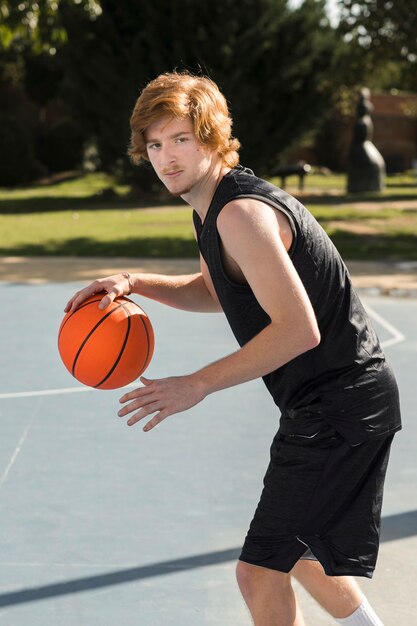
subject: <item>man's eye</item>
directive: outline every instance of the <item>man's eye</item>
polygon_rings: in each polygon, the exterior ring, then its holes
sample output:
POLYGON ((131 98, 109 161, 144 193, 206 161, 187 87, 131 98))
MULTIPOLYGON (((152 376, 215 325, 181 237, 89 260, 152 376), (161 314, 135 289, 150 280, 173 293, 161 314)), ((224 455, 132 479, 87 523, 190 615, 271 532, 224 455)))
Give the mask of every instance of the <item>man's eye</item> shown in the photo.
POLYGON ((149 150, 155 150, 159 148, 160 146, 160 144, 156 143, 152 143, 154 144, 149 144, 147 148, 149 150))
POLYGON ((187 138, 185 137, 179 137, 177 138, 176 139, 176 143, 182 143, 187 141, 187 138))

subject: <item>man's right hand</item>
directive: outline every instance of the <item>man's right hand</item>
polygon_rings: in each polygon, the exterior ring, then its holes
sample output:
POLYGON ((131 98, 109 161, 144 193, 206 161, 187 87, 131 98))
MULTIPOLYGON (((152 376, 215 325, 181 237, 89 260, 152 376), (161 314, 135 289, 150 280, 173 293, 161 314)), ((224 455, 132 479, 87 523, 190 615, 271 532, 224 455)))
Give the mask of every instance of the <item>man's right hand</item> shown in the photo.
POLYGON ((131 290, 131 284, 129 278, 129 274, 123 274, 121 273, 101 279, 97 279, 84 288, 74 294, 65 307, 64 311, 67 313, 76 309, 88 298, 96 294, 104 294, 99 304, 99 309, 104 309, 109 306, 112 301, 117 297, 130 294, 131 290))

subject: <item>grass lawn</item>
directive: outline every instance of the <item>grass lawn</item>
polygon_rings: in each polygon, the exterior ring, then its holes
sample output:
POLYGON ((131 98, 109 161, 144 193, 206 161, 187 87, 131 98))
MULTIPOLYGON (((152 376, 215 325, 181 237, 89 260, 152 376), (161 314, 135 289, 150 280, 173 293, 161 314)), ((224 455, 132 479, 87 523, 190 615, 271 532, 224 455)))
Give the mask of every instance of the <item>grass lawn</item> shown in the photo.
MULTIPOLYGON (((103 174, 90 174, 75 179, 48 186, 35 186, 10 190, 0 189, 0 255, 12 256, 49 255, 153 257, 189 257, 197 255, 197 247, 193 237, 190 207, 180 203, 151 206, 130 197, 128 187, 117 186, 111 178, 103 174)), ((340 175, 322 176, 312 175, 306 178, 304 192, 297 192, 297 179, 287 178, 287 188, 309 208, 332 238, 345 259, 388 259, 417 260, 417 181, 410 176, 387 178, 387 186, 382 194, 349 195, 345 193, 345 177, 340 175)), ((280 185, 280 179, 273 179, 276 184, 280 185)))
POLYGON ((124 256, 129 257, 188 257, 197 255, 197 249, 192 230, 191 208, 179 208, 131 209, 64 210, 12 215, 0 215, 0 255, 6 255, 124 256))

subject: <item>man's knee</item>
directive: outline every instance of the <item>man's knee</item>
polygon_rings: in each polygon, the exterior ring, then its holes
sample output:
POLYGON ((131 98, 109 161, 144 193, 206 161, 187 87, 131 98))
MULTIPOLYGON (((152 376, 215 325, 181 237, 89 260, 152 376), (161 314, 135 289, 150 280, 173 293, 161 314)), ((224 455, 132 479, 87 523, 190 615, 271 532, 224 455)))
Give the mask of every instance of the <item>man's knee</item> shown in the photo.
POLYGON ((307 578, 314 577, 324 577, 326 576, 324 572, 323 567, 320 562, 314 560, 304 559, 306 560, 300 559, 294 566, 291 571, 291 575, 301 583, 307 578))
POLYGON ((242 561, 238 561, 236 569, 236 576, 239 587, 244 597, 249 598, 259 593, 260 588, 265 593, 270 586, 277 592, 283 591, 291 585, 289 574, 271 569, 253 565, 242 561))
POLYGON ((245 596, 249 593, 249 589, 253 586, 253 576, 251 568, 255 567, 244 562, 239 560, 236 566, 236 578, 240 589, 243 595, 245 596))

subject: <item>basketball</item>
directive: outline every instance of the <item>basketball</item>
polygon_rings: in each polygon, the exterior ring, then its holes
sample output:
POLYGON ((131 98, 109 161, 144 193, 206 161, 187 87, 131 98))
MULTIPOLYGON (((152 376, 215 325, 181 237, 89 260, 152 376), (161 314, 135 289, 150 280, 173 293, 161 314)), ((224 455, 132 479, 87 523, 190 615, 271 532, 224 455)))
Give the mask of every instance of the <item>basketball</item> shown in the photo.
POLYGON ((58 347, 61 358, 66 368, 77 380, 85 385, 98 389, 114 389, 122 387, 132 382, 145 371, 151 360, 154 348, 154 335, 151 323, 147 315, 136 303, 125 297, 118 297, 103 311, 98 306, 104 294, 98 294, 89 298, 77 309, 66 314, 60 326, 58 337, 58 347))

